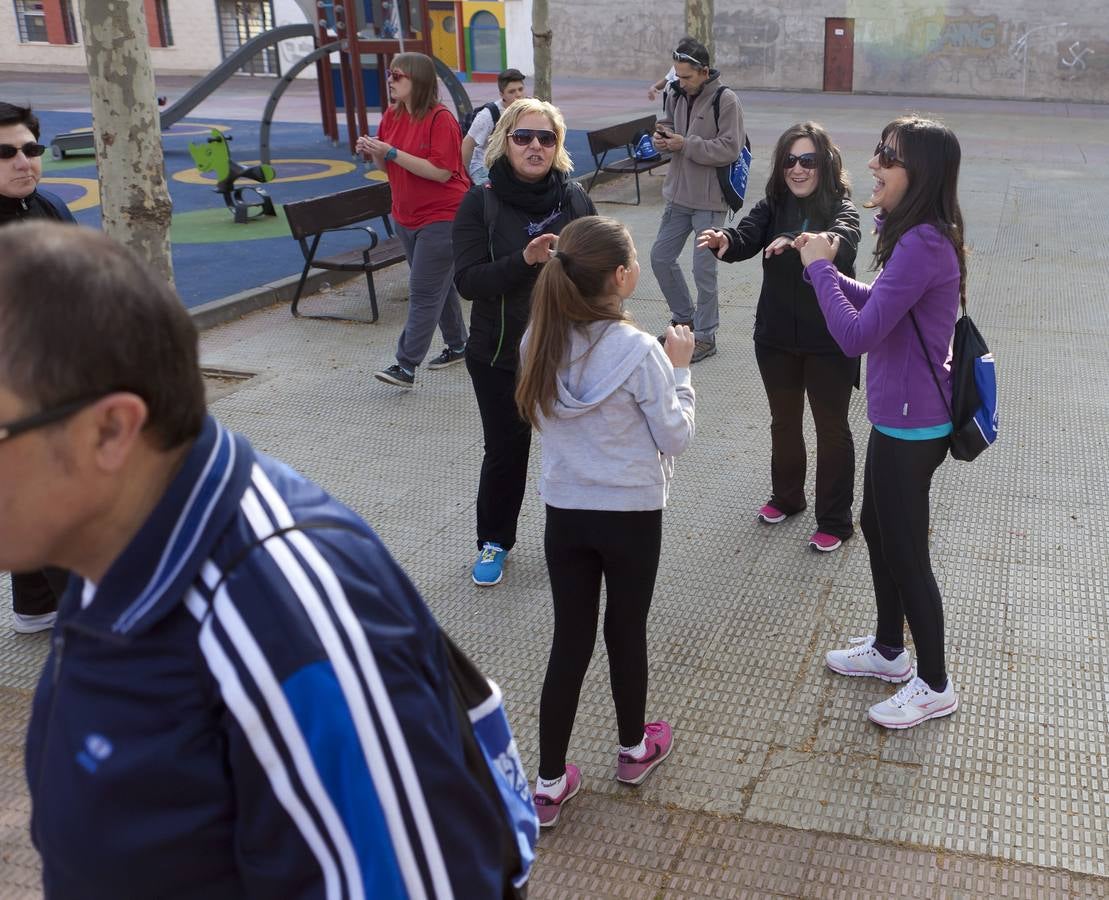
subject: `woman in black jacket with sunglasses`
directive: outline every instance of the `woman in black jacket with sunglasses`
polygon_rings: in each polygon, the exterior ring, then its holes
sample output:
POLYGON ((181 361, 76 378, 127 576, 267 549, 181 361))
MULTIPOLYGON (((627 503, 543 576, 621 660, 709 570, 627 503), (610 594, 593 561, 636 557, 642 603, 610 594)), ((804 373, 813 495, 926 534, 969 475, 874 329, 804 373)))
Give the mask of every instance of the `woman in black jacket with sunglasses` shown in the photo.
POLYGON ((473 302, 465 361, 475 389, 484 435, 484 453, 476 505, 478 557, 471 572, 474 583, 483 587, 501 582, 506 555, 515 543, 517 522, 525 491, 532 427, 518 416, 515 395, 519 343, 528 322, 532 289, 555 244, 557 234, 572 220, 597 213, 582 187, 568 178, 573 164, 564 146, 565 124, 559 109, 546 102, 524 97, 507 108, 489 139, 485 159, 491 176, 488 183, 473 188, 463 199, 453 226, 455 284, 460 295, 473 302))
POLYGON ((859 359, 846 357, 830 334, 811 286, 804 281, 800 256, 789 245, 800 232, 823 232, 841 237, 835 264, 839 271, 852 276, 860 233, 859 214, 850 199, 850 188, 839 151, 821 125, 807 121, 790 127, 777 141, 765 196, 735 228, 705 230, 699 237, 698 246, 712 248, 722 261, 734 262, 762 254, 764 277, 756 314, 754 337, 756 357, 771 410, 771 496, 755 517, 764 524, 775 525, 806 508, 805 485, 807 454, 803 434, 804 399, 807 394, 817 435, 815 514, 817 528, 808 541, 812 549, 832 552, 853 534, 854 444, 847 418, 851 388, 858 383, 859 359))

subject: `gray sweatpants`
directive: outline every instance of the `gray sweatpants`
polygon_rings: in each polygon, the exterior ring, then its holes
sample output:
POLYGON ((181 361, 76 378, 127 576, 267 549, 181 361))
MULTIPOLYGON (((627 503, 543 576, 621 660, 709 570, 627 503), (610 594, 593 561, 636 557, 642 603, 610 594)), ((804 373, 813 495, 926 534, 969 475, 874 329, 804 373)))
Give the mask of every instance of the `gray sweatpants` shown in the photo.
POLYGON ((440 327, 445 344, 454 350, 465 345, 467 334, 459 299, 453 283, 452 221, 431 223, 418 229, 411 230, 397 224, 396 231, 402 243, 410 269, 408 318, 398 340, 396 359, 403 368, 413 371, 422 363, 429 350, 436 324, 440 327))
POLYGON ((693 276, 697 291, 697 302, 695 307, 678 260, 690 235, 696 236, 705 229, 718 226, 724 220, 724 213, 706 210, 696 210, 668 202, 664 211, 655 243, 651 249, 652 270, 667 301, 673 321, 685 324, 691 323, 697 340, 713 340, 719 324, 719 307, 717 285, 717 259, 711 250, 694 248, 693 256, 693 276))

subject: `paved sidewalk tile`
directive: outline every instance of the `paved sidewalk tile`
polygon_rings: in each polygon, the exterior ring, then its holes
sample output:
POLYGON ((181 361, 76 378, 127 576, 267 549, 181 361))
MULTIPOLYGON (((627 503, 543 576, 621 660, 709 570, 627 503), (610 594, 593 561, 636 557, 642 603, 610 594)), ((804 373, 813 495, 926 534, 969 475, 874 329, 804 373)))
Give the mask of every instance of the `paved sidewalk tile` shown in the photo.
MULTIPOLYGON (((1109 465, 1108 307, 1104 298, 1109 259, 1109 145, 1103 119, 1076 108, 1065 120, 1049 108, 939 102, 964 143, 961 198, 973 249, 969 262, 970 309, 997 357, 1002 399, 1000 443, 971 465, 948 460, 934 478, 931 551, 945 606, 948 663, 962 703, 957 714, 906 732, 886 732, 866 721, 866 708, 895 689, 878 681, 839 678, 824 669, 823 652, 875 627, 866 545, 860 534, 829 556, 807 550, 811 510, 770 529, 753 520, 769 488, 768 412, 750 341, 762 270, 757 260, 721 267, 720 353, 693 368, 699 434, 678 464, 649 629, 651 676, 648 715, 674 724, 675 753, 641 788, 631 789, 614 781, 616 729, 602 639, 586 679, 568 756, 582 768, 585 786, 554 831, 541 837, 533 898, 918 897, 1109 897, 1109 648, 1109 465)), ((367 518, 411 575, 441 622, 502 687, 527 771, 534 776, 538 752, 538 702, 552 628, 535 451, 519 532, 502 585, 482 590, 472 585, 474 502, 483 438, 465 370, 418 371, 414 390, 401 392, 371 378, 391 357, 407 310, 404 266, 378 274, 382 321, 372 326, 290 319, 287 308, 266 310, 202 335, 204 364, 257 374, 221 390, 211 408, 226 424, 315 479, 367 518)), ((26 703, 47 646, 46 636, 16 638, 7 632, 5 583, 0 601, 0 896, 34 896, 37 865, 24 829, 28 809, 19 760, 26 703)), ((865 161, 880 126, 906 106, 929 109, 930 101, 785 95, 745 103, 757 155, 750 202, 758 200, 773 139, 791 122, 815 111, 843 146, 859 199, 870 193, 865 161)), ((644 177, 642 207, 602 202, 629 194, 626 181, 597 185, 600 210, 629 224, 645 267, 629 310, 652 333, 669 319, 647 260, 661 211, 661 177, 644 177)), ((305 301, 327 311, 365 307, 365 285, 353 282, 305 301)), ((860 462, 868 433, 864 396, 853 395, 850 416, 860 462)), ((871 280, 869 233, 858 253, 860 277, 871 280)))

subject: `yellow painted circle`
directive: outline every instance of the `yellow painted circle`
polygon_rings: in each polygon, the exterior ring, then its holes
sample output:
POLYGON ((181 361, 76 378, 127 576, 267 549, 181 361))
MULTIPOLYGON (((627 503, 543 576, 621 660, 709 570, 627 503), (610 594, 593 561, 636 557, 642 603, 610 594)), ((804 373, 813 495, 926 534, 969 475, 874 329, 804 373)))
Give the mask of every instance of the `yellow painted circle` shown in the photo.
POLYGON ((226 125, 210 124, 188 122, 186 123, 177 123, 185 125, 186 130, 175 130, 177 125, 172 126, 169 130, 163 131, 164 135, 172 137, 185 136, 209 136, 212 130, 216 130, 222 133, 229 130, 230 126, 226 125))
POLYGON ((100 204, 99 186, 97 179, 61 176, 45 177, 41 179, 41 183, 54 185, 63 184, 77 185, 86 192, 76 200, 66 204, 72 213, 95 207, 100 204))
MULTIPOLYGON (((270 164, 277 168, 283 164, 316 164, 325 167, 322 171, 286 177, 278 177, 266 184, 316 180, 348 174, 356 168, 352 162, 324 159, 273 159, 270 164)), ((214 186, 217 182, 216 177, 203 174, 194 168, 190 168, 172 174, 173 180, 188 184, 207 186, 214 186)), ((259 164, 259 160, 235 160, 241 165, 248 167, 259 164)))
POLYGON ((378 169, 373 169, 366 172, 364 176, 365 179, 380 182, 387 182, 388 178, 385 172, 378 169))

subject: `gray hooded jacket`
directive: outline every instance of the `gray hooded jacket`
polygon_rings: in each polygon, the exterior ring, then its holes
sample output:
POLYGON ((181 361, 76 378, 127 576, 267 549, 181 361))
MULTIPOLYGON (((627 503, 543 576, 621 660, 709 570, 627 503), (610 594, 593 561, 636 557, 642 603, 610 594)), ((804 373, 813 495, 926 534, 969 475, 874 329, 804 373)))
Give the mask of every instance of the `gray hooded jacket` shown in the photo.
MULTIPOLYGON (((694 395, 688 368, 675 369, 656 339, 626 322, 602 321, 572 331, 569 365, 559 370, 556 399, 550 416, 539 419, 542 454, 540 493, 547 504, 558 508, 621 511, 659 510, 666 505, 674 457, 689 447, 694 435, 694 395)), ((526 334, 520 352, 526 354, 526 334)))

